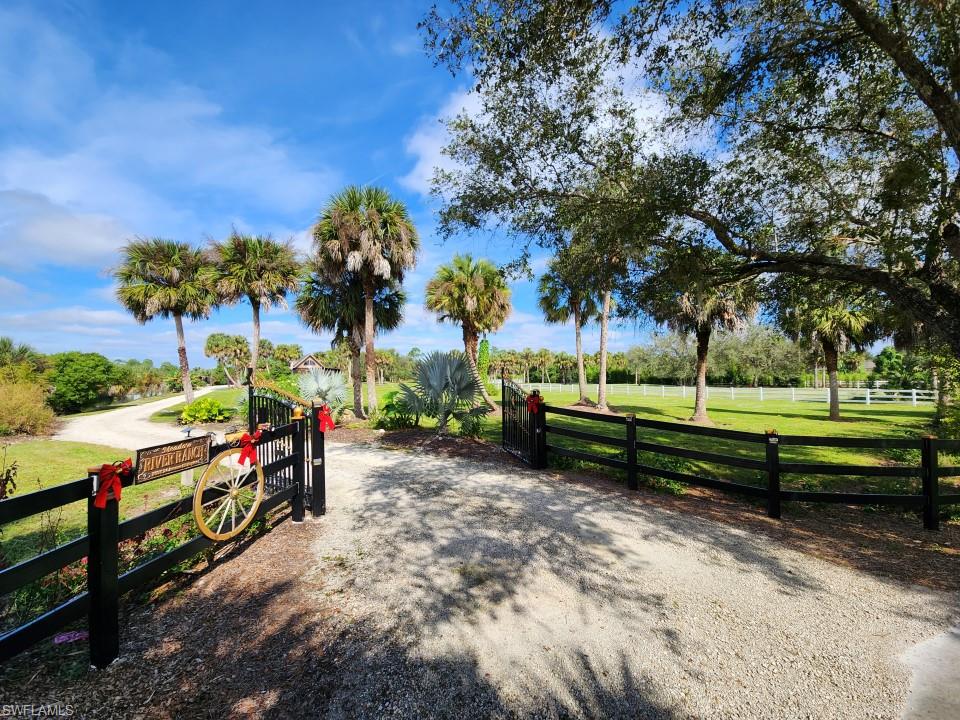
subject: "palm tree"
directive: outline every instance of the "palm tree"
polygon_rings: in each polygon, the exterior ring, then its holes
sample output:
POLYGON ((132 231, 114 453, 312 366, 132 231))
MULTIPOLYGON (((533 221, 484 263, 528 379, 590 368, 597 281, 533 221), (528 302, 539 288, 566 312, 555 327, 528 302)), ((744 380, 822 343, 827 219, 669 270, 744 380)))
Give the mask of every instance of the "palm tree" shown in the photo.
POLYGON ((568 353, 562 351, 557 353, 555 359, 557 367, 563 379, 563 383, 566 384, 569 382, 569 372, 577 363, 577 359, 572 356, 568 353))
POLYGON ((122 263, 113 272, 119 284, 117 291, 118 300, 142 324, 157 317, 174 319, 178 343, 179 368, 184 390, 185 402, 189 404, 194 398, 182 319, 186 317, 195 320, 207 318, 216 302, 207 260, 202 251, 185 243, 159 238, 137 238, 124 246, 122 263))
POLYGON ((554 354, 548 349, 542 348, 536 352, 537 361, 539 365, 541 374, 541 382, 551 383, 551 380, 549 370, 554 360, 554 354))
POLYGON ((777 322, 784 331, 794 339, 806 339, 821 346, 829 384, 829 420, 840 421, 838 365, 840 354, 852 347, 859 349, 880 337, 880 324, 873 313, 871 297, 826 283, 799 282, 789 278, 779 278, 774 284, 774 292, 777 322))
POLYGON ((716 327, 733 332, 743 328, 756 309, 758 302, 758 289, 754 282, 746 280, 719 286, 703 270, 706 259, 692 254, 685 262, 667 266, 649 278, 641 289, 641 305, 654 320, 677 332, 692 333, 696 336, 696 397, 694 413, 690 421, 702 423, 710 422, 706 405, 706 389, 707 359, 712 332, 716 327))
POLYGON ((228 335, 224 333, 213 333, 207 337, 204 350, 206 356, 217 359, 231 385, 239 386, 241 378, 240 369, 246 366, 249 361, 249 342, 241 335, 228 335))
POLYGON ((329 200, 313 229, 313 237, 321 265, 330 280, 336 281, 346 273, 354 273, 359 278, 364 294, 364 336, 368 403, 368 411, 374 413, 377 407, 375 346, 376 322, 375 297, 383 281, 394 279, 398 290, 405 272, 414 266, 419 245, 418 234, 403 203, 392 198, 387 191, 380 188, 349 186, 329 200))
MULTIPOLYGON (((353 386, 354 415, 361 420, 365 418, 362 400, 361 353, 364 343, 365 292, 361 281, 356 273, 345 273, 337 283, 331 283, 321 264, 320 258, 313 258, 312 271, 305 279, 296 301, 296 308, 303 323, 314 332, 334 332, 334 338, 330 345, 336 349, 348 347, 351 382, 353 386)), ((402 323, 402 312, 406 299, 395 280, 381 281, 375 296, 375 327, 383 332, 394 329, 402 323)))
POLYGON ((485 382, 480 378, 477 363, 479 335, 495 331, 502 327, 511 311, 510 292, 500 271, 490 262, 484 259, 474 260, 471 255, 455 255, 451 263, 439 266, 433 278, 426 285, 426 308, 438 315, 440 322, 450 321, 461 326, 466 358, 480 385, 483 398, 491 409, 496 409, 496 404, 488 393, 485 382))
POLYGON ((529 348, 525 348, 517 355, 518 362, 523 374, 525 384, 530 384, 530 369, 534 364, 536 360, 536 355, 534 351, 529 348))
POLYGON ((291 242, 278 242, 268 235, 252 237, 233 230, 224 242, 211 242, 210 255, 215 268, 215 285, 218 295, 223 302, 230 304, 246 299, 251 305, 253 325, 250 366, 252 372, 256 372, 261 351, 261 335, 260 312, 268 310, 275 305, 286 307, 286 294, 298 289, 301 271, 301 267, 291 242))
POLYGON ((566 269, 566 264, 554 261, 544 275, 540 278, 538 290, 538 303, 545 316, 546 322, 564 324, 572 318, 575 332, 576 352, 576 362, 578 374, 579 397, 578 404, 590 404, 586 388, 586 378, 582 340, 582 326, 597 315, 597 305, 593 296, 583 288, 583 283, 577 282, 566 269))

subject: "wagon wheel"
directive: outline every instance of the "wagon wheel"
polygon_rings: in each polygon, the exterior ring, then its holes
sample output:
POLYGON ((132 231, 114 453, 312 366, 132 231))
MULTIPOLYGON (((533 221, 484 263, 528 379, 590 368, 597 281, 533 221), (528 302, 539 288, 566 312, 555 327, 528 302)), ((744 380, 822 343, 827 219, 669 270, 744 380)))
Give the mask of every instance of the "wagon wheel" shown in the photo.
POLYGON ((195 490, 193 504, 193 514, 199 528, 204 535, 216 541, 224 541, 236 536, 252 523, 264 495, 265 481, 260 462, 239 464, 242 448, 232 448, 224 451, 214 457, 203 474, 195 490))

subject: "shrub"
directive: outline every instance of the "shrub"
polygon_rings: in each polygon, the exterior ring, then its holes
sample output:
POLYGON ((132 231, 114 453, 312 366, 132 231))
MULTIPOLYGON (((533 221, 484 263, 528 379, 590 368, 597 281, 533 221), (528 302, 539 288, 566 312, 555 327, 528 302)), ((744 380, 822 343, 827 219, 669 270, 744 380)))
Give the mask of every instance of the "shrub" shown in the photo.
POLYGON ((481 387, 462 352, 433 352, 417 364, 413 386, 401 384, 399 397, 418 421, 421 415, 438 420, 437 433, 442 435, 452 419, 460 423, 461 433, 468 434, 476 431, 478 420, 490 411, 481 401, 481 387))
POLYGON ((398 391, 390 391, 384 395, 384 401, 376 419, 375 427, 387 430, 395 430, 413 428, 419 423, 412 410, 403 400, 398 391))
POLYGON ((233 415, 232 411, 226 408, 218 401, 212 398, 203 397, 184 407, 179 420, 180 424, 189 424, 223 422, 229 420, 233 415))
POLYGON ((345 377, 341 372, 322 369, 313 369, 300 377, 298 389, 303 398, 325 403, 335 412, 340 410, 345 404, 347 389, 345 377))
POLYGON ((117 378, 117 372, 113 363, 105 357, 97 353, 66 352, 52 356, 52 364, 50 379, 54 388, 48 399, 48 403, 58 413, 74 412, 109 398, 109 390, 117 378))
POLYGON ((44 390, 39 384, 27 382, 14 382, 12 383, 0 383, 0 435, 25 434, 33 435, 46 433, 51 428, 56 415, 45 403, 44 390))

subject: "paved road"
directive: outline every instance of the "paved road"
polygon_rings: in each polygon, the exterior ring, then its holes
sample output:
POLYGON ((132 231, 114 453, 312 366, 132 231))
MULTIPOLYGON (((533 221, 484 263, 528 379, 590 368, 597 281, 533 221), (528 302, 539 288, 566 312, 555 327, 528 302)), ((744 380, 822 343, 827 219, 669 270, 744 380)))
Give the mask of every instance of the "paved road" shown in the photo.
MULTIPOLYGON (((185 435, 176 426, 150 422, 149 417, 158 411, 181 403, 183 398, 179 395, 174 397, 143 404, 72 418, 66 421, 53 439, 60 440, 95 443, 130 450, 182 439, 185 435)), ((201 396, 219 388, 214 386, 197 389, 194 396, 201 396)))

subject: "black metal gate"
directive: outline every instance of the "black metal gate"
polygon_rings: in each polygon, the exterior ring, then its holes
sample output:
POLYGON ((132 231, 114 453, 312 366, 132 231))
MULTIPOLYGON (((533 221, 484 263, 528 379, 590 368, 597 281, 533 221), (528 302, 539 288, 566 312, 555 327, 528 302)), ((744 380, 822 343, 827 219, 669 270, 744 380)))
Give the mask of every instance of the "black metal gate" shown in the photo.
POLYGON ((529 463, 532 463, 533 444, 531 440, 531 417, 527 407, 527 393, 518 385, 506 378, 502 378, 502 448, 529 463))
MULTIPOLYGON (((306 423, 305 442, 303 457, 305 477, 311 479, 304 487, 305 502, 315 516, 325 513, 325 495, 323 484, 325 477, 323 435, 317 431, 316 417, 308 410, 303 419, 306 423), (314 503, 314 490, 319 497, 314 503)), ((259 423, 269 423, 276 428, 294 421, 294 412, 299 408, 295 403, 263 392, 257 392, 252 386, 248 386, 248 426, 252 431, 259 423)), ((261 444, 258 449, 262 464, 267 464, 273 460, 289 456, 294 450, 290 444, 294 441, 289 436, 261 444)), ((294 484, 296 475, 294 468, 290 465, 267 480, 267 485, 272 493, 294 484)))

